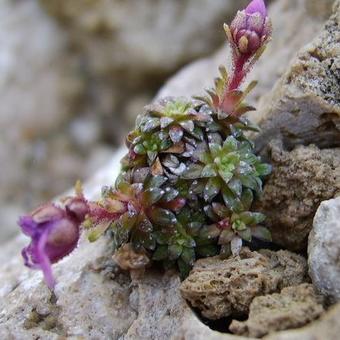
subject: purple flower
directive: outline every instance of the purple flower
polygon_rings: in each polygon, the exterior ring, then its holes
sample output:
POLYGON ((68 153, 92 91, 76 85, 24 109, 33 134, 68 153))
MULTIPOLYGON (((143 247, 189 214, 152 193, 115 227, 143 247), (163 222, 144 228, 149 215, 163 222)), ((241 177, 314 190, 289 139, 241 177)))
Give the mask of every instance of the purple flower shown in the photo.
POLYGON ((232 41, 230 41, 239 54, 249 56, 249 57, 256 53, 259 48, 265 44, 271 35, 271 23, 267 14, 267 10, 263 0, 254 0, 243 10, 238 12, 235 18, 232 22, 230 28, 231 37, 232 41))
POLYGON ((25 261, 25 265, 31 268, 42 270, 47 284, 51 289, 54 287, 55 283, 51 268, 51 264, 55 263, 73 251, 77 245, 80 233, 80 225, 83 221, 88 211, 88 203, 81 197, 74 197, 65 202, 65 209, 58 207, 52 203, 47 204, 40 207, 27 216, 20 217, 19 224, 24 234, 32 238, 30 244, 21 251, 25 261))

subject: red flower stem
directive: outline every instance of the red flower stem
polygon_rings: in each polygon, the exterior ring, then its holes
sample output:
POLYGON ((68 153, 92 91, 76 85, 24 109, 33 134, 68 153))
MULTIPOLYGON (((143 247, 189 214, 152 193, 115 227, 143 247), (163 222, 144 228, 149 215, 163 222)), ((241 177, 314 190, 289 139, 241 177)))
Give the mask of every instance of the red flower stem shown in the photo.
POLYGON ((246 72, 244 72, 244 66, 249 57, 243 55, 234 57, 234 64, 233 73, 230 83, 229 81, 228 90, 227 88, 226 94, 231 91, 238 89, 238 88, 242 82, 246 74, 246 72))

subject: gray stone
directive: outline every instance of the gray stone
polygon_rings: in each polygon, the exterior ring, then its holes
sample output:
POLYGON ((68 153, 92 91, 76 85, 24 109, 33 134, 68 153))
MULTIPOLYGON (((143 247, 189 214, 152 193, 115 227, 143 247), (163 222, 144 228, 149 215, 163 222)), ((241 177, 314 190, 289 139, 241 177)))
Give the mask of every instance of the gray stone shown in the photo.
MULTIPOLYGON (((230 20, 237 10, 241 8, 246 4, 248 0, 243 0, 236 2, 229 0, 217 0, 213 1, 205 0, 184 0, 179 2, 174 0, 162 0, 155 2, 151 0, 138 0, 114 1, 98 0, 94 2, 78 0, 39 0, 50 15, 56 18, 68 31, 74 44, 84 51, 91 68, 95 74, 102 74, 124 72, 125 81, 132 82, 148 81, 147 74, 149 78, 168 74, 180 66, 194 59, 210 53, 220 45, 222 38, 222 34, 217 34, 218 27, 222 28, 223 22, 230 20)), ((120 86, 124 85, 119 82, 120 86)))
POLYGON ((329 298, 332 303, 340 301, 340 197, 331 200, 322 202, 317 211, 313 223, 313 228, 309 236, 308 249, 308 262, 310 275, 314 284, 322 294, 329 298))
POLYGON ((340 146, 340 48, 339 44, 340 34, 339 28, 340 20, 340 2, 336 1, 334 5, 334 12, 317 37, 301 49, 283 76, 276 84, 273 90, 261 103, 257 109, 262 114, 255 118, 262 128, 262 132, 256 140, 258 150, 264 152, 271 139, 280 138, 288 149, 292 149, 295 145, 304 144, 314 144, 321 148, 328 148, 340 146))

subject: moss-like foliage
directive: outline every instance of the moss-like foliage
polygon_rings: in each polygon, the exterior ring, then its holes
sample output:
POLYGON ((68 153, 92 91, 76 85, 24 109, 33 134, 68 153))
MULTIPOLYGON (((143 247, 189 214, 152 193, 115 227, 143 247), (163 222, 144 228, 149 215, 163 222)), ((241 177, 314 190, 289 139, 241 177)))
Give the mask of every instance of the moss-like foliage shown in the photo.
POLYGON ((257 131, 256 127, 245 118, 239 116, 239 109, 249 108, 241 100, 243 93, 238 91, 234 95, 235 110, 222 113, 213 107, 209 100, 188 100, 181 98, 167 98, 147 107, 144 113, 137 118, 136 127, 127 137, 128 153, 122 161, 122 171, 114 186, 105 190, 103 201, 121 201, 126 207, 126 211, 110 225, 115 247, 118 248, 125 243, 131 243, 136 252, 147 253, 152 260, 162 262, 165 267, 177 265, 183 274, 187 273, 197 257, 212 256, 220 253, 227 256, 241 247, 241 240, 251 241, 252 236, 269 240, 271 234, 259 224, 266 218, 262 213, 251 212, 251 206, 255 197, 261 194, 263 178, 270 173, 270 166, 262 162, 254 153, 254 145, 245 135, 246 131, 257 131))

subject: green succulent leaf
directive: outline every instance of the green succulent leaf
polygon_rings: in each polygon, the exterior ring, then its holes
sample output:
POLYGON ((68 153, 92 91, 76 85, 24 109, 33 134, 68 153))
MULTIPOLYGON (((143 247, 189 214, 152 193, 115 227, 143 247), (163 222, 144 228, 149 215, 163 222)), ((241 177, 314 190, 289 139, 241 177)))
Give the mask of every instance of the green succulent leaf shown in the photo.
POLYGON ((145 187, 148 188, 153 188, 160 187, 168 180, 167 177, 163 176, 149 176, 145 182, 145 187))
POLYGON ((221 233, 221 231, 217 226, 216 224, 212 224, 214 225, 205 226, 201 228, 199 236, 204 239, 208 239, 210 240, 219 237, 221 233))
POLYGON ((272 237, 270 232, 267 228, 260 226, 256 226, 251 229, 252 235, 252 236, 262 240, 271 242, 272 241, 272 237))
POLYGON ((151 220, 156 224, 160 225, 161 226, 165 226, 172 225, 177 223, 177 219, 174 213, 169 210, 168 210, 161 208, 154 207, 151 211, 150 216, 151 220))
POLYGON ((259 183, 257 179, 257 178, 251 175, 247 175, 249 176, 240 176, 240 179, 242 183, 245 187, 249 188, 257 192, 260 192, 261 190, 261 186, 260 188, 259 183))
POLYGON ((253 200, 253 192, 249 189, 244 189, 242 193, 241 200, 243 207, 244 210, 249 210, 252 204, 253 200))
POLYGON ((147 155, 150 162, 150 164, 151 164, 155 161, 158 154, 157 151, 147 151, 147 155))
POLYGON ((209 146, 210 151, 213 158, 214 158, 218 157, 220 152, 221 152, 222 148, 222 146, 218 144, 214 143, 210 143, 209 146))
POLYGON ((164 196, 161 198, 166 202, 168 202, 174 200, 179 195, 179 191, 174 188, 170 187, 166 187, 164 190, 165 192, 164 196))
POLYGON ((237 151, 238 146, 238 142, 233 136, 229 136, 225 141, 223 144, 223 151, 227 153, 237 151))
POLYGON ((152 259, 156 261, 160 261, 165 260, 168 256, 168 246, 166 245, 159 245, 156 249, 154 253, 153 254, 152 259))
POLYGON ((147 118, 142 126, 141 131, 144 133, 150 132, 155 129, 159 126, 160 126, 160 120, 157 118, 147 118))
POLYGON ((232 254, 231 250, 231 246, 230 242, 225 244, 224 243, 221 247, 220 252, 220 257, 223 259, 230 257, 232 254))
POLYGON ((272 169, 271 165, 263 163, 262 163, 255 165, 255 168, 259 176, 266 176, 270 174, 272 170, 272 169))
POLYGON ((237 233, 242 239, 246 241, 251 242, 252 236, 251 230, 248 228, 246 228, 246 229, 238 231, 237 233))
POLYGON ((173 244, 168 247, 168 255, 170 260, 174 260, 178 259, 181 255, 183 250, 183 248, 182 246, 177 244, 173 244))
POLYGON ((181 279, 184 280, 189 274, 192 267, 192 266, 187 263, 181 258, 179 258, 177 262, 178 267, 180 274, 181 279))
POLYGON ((146 154, 146 150, 144 146, 142 144, 139 144, 135 145, 135 146, 133 150, 137 155, 142 155, 146 154))
POLYGON ((226 205, 230 210, 234 212, 241 211, 243 207, 241 202, 240 201, 234 194, 230 189, 225 186, 225 187, 222 188, 222 193, 223 199, 226 205))
POLYGON ((241 220, 243 222, 248 225, 257 224, 263 222, 265 219, 266 218, 264 214, 246 211, 247 212, 243 212, 238 215, 237 214, 237 218, 241 220))
POLYGON ((156 240, 159 245, 167 245, 169 241, 170 236, 169 235, 164 233, 160 231, 155 231, 154 234, 154 236, 156 240))
POLYGON ((234 231, 243 231, 247 229, 246 223, 239 219, 238 219, 233 222, 232 227, 234 231))
POLYGON ((202 177, 214 177, 218 174, 217 173, 213 164, 209 164, 205 166, 202 171, 201 176, 202 177))
POLYGON ((185 179, 196 179, 201 177, 202 169, 203 171, 203 166, 193 163, 189 165, 188 165, 186 170, 182 173, 181 177, 185 179))
POLYGON ((150 206, 154 204, 160 200, 163 196, 165 192, 164 191, 163 189, 155 187, 153 187, 143 192, 142 199, 143 204, 146 206, 150 206))
POLYGON ((228 186, 231 191, 238 197, 241 197, 242 191, 242 182, 237 178, 233 178, 228 182, 228 186))
POLYGON ((181 255, 181 259, 187 264, 191 266, 194 264, 195 258, 195 250, 192 248, 188 248, 184 247, 181 255))
POLYGON ((201 246, 197 247, 197 254, 202 257, 209 257, 214 256, 218 254, 218 248, 215 244, 211 244, 209 245, 201 246))
POLYGON ((218 244, 222 245, 230 243, 233 238, 235 234, 234 231, 230 229, 226 229, 221 232, 218 242, 218 244))
POLYGON ((216 215, 222 219, 226 217, 230 216, 230 209, 228 208, 223 204, 217 202, 213 202, 212 205, 213 210, 216 215))
POLYGON ((219 193, 221 188, 221 184, 219 178, 213 177, 215 178, 210 178, 204 188, 203 196, 205 201, 210 201, 219 193))

